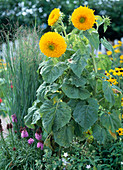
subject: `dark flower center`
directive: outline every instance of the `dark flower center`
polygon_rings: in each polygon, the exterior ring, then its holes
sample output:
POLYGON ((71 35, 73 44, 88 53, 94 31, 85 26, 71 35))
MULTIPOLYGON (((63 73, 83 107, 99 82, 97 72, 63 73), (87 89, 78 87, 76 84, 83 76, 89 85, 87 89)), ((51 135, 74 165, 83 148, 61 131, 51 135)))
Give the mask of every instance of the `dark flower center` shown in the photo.
POLYGON ((79 19, 80 23, 84 23, 85 22, 85 18, 83 17, 82 17, 79 19))
POLYGON ((49 47, 49 49, 53 51, 55 49, 54 45, 50 44, 49 47))

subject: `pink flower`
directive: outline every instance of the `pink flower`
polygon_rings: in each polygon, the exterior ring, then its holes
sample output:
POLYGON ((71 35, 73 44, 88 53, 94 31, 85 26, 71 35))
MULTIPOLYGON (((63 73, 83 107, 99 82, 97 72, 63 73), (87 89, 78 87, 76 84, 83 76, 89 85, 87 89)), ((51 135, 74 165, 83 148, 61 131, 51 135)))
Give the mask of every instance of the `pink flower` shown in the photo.
POLYGON ((25 130, 24 129, 21 133, 21 137, 24 138, 28 137, 29 136, 27 131, 25 130))
POLYGON ((17 124, 17 118, 15 114, 13 114, 12 117, 12 122, 16 122, 17 124))
POLYGON ((43 143, 42 142, 38 142, 37 144, 37 148, 41 148, 42 151, 43 149, 43 143))
POLYGON ((38 140, 41 140, 42 136, 42 135, 36 132, 35 134, 35 138, 38 140))
POLYGON ((11 89, 13 89, 13 85, 11 83, 11 89))
POLYGON ((30 144, 31 145, 34 141, 35 140, 31 138, 28 140, 28 144, 30 144))
POLYGON ((0 103, 2 103, 2 99, 0 97, 0 103))

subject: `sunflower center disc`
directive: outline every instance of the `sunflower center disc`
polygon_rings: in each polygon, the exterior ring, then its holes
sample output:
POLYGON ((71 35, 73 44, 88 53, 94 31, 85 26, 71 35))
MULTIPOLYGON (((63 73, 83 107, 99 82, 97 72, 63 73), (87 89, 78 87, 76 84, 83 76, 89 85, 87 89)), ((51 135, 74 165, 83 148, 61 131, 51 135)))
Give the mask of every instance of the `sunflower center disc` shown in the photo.
POLYGON ((49 45, 49 49, 53 51, 55 47, 53 46, 55 45, 49 45))
POLYGON ((81 17, 79 21, 82 23, 84 23, 85 19, 86 18, 81 17))

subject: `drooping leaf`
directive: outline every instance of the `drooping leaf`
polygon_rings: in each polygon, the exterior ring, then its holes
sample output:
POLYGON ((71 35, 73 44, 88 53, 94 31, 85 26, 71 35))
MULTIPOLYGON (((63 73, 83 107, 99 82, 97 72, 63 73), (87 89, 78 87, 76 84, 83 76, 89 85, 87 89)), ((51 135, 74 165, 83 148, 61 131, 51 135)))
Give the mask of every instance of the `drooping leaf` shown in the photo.
POLYGON ((70 98, 75 99, 79 99, 83 100, 89 98, 90 96, 90 95, 89 91, 83 88, 79 87, 79 88, 73 85, 64 83, 62 86, 62 89, 65 94, 70 98))
POLYGON ((101 37, 101 42, 104 46, 105 48, 111 51, 112 51, 112 55, 114 55, 114 50, 112 46, 106 39, 107 38, 103 38, 103 40, 101 37))
POLYGON ((88 101, 89 105, 93 107, 93 109, 94 107, 97 113, 99 108, 98 101, 94 98, 90 98, 86 101, 88 101))
POLYGON ((103 89, 105 99, 109 102, 113 104, 115 103, 114 96, 110 83, 106 81, 103 81, 102 84, 102 91, 103 89))
POLYGON ((101 144, 104 144, 106 140, 107 134, 107 133, 106 129, 97 124, 95 124, 92 129, 93 133, 94 134, 92 134, 95 139, 101 144))
POLYGON ((102 17, 98 15, 94 16, 96 17, 96 21, 97 29, 98 31, 99 26, 103 24, 103 22, 104 22, 102 17))
POLYGON ((85 132, 87 130, 97 121, 98 117, 98 111, 96 107, 98 106, 93 107, 95 106, 93 105, 83 105, 83 102, 79 102, 76 107, 73 113, 74 120, 83 128, 84 128, 85 132))
POLYGON ((81 74, 85 67, 86 67, 87 63, 87 56, 86 55, 82 55, 80 51, 79 49, 72 57, 72 61, 73 62, 69 63, 72 70, 79 78, 81 74))
POLYGON ((39 87, 37 91, 37 98, 43 102, 46 98, 47 100, 47 93, 50 92, 54 93, 58 90, 59 86, 59 85, 55 83, 48 85, 47 86, 46 82, 43 82, 39 87))
POLYGON ((54 132, 54 136, 55 142, 59 144, 59 145, 67 148, 68 147, 69 147, 71 142, 72 142, 74 135, 74 126, 70 123, 68 124, 57 131, 54 132))
POLYGON ((34 128, 34 125, 32 124, 32 120, 34 112, 37 110, 35 103, 33 106, 28 109, 28 114, 24 117, 25 125, 30 128, 34 128))
POLYGON ((120 113, 119 111, 111 110, 113 111, 109 114, 105 113, 102 114, 100 120, 101 118, 101 122, 103 126, 109 130, 111 130, 111 132, 115 133, 117 129, 118 130, 121 126, 121 121, 119 117, 120 113))
POLYGON ((70 84, 77 86, 75 87, 83 87, 86 83, 87 82, 86 78, 85 78, 82 76, 79 77, 81 78, 77 77, 79 76, 73 75, 69 78, 70 84))
POLYGON ((90 32, 87 30, 88 31, 84 31, 83 33, 85 37, 89 40, 91 45, 97 50, 98 50, 99 44, 99 34, 95 31, 90 32))
POLYGON ((45 101, 41 107, 40 106, 40 111, 42 115, 42 123, 44 127, 47 131, 48 132, 50 132, 52 129, 57 130, 61 128, 67 124, 70 120, 71 116, 71 109, 67 104, 63 102, 59 102, 54 105, 53 104, 51 101, 45 101))
POLYGON ((59 77, 63 74, 64 70, 66 70, 67 66, 64 62, 59 62, 56 64, 54 64, 52 60, 48 60, 50 61, 47 61, 45 65, 42 67, 41 66, 40 73, 41 74, 43 78, 46 83, 52 83, 59 77))
POLYGON ((32 117, 32 123, 30 124, 36 124, 39 119, 40 121, 40 116, 41 118, 40 114, 39 109, 35 111, 32 117))

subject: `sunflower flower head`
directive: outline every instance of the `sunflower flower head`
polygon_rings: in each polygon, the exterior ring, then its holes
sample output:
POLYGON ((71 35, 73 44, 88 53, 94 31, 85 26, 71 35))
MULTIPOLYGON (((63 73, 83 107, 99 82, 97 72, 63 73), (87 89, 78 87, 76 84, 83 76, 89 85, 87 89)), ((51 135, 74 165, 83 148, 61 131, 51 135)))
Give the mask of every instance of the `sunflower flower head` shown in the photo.
POLYGON ((59 34, 55 32, 47 32, 49 33, 45 33, 41 38, 39 44, 40 49, 42 53, 48 57, 54 57, 59 58, 66 50, 67 45, 66 44, 64 38, 59 34))
POLYGON ((61 11, 57 8, 56 8, 52 10, 49 16, 48 20, 48 24, 49 26, 53 26, 58 20, 61 15, 60 12, 61 11))
POLYGON ((95 22, 95 18, 94 11, 85 6, 85 7, 80 6, 79 8, 75 9, 73 13, 72 14, 71 20, 74 26, 75 27, 79 29, 80 30, 84 30, 84 31, 89 29, 92 28, 95 22))

